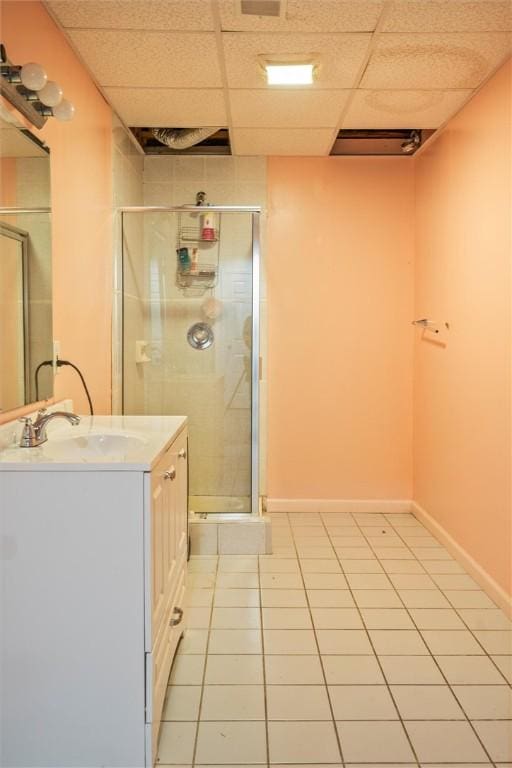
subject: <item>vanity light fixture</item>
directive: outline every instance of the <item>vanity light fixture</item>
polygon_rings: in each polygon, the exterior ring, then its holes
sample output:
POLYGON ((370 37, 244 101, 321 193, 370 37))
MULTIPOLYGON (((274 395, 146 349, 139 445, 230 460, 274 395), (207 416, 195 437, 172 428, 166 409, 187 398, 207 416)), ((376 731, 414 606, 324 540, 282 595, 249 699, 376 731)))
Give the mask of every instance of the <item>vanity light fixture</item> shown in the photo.
POLYGON ((63 90, 59 84, 49 80, 45 71, 41 65, 33 62, 22 65, 14 65, 8 59, 4 45, 0 43, 0 93, 37 128, 42 128, 48 117, 52 116, 61 121, 68 121, 73 118, 75 111, 74 105, 63 97, 63 90))

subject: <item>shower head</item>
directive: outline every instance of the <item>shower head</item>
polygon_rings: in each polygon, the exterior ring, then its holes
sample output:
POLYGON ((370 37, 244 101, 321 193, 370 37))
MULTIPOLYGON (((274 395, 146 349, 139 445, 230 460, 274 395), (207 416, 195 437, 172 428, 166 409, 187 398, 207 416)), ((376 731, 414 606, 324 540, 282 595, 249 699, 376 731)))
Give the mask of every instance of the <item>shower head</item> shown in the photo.
POLYGON ((421 139, 420 135, 417 130, 412 130, 409 138, 401 144, 401 149, 404 154, 411 154, 415 152, 417 148, 421 145, 421 139))

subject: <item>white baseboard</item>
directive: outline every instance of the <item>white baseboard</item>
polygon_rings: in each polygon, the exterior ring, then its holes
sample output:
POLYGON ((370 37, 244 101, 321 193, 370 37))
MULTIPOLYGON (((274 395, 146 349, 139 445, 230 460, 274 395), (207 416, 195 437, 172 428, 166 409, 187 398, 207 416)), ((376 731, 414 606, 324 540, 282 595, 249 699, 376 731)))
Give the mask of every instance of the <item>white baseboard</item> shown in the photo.
POLYGON ((431 515, 416 502, 412 502, 412 511, 416 518, 432 533, 465 569, 495 603, 506 613, 508 617, 512 618, 512 598, 478 563, 431 515))
POLYGON ((404 513, 411 512, 411 501, 399 499, 368 500, 360 499, 291 499, 267 498, 267 512, 303 512, 307 513, 316 512, 347 512, 370 513, 404 513))

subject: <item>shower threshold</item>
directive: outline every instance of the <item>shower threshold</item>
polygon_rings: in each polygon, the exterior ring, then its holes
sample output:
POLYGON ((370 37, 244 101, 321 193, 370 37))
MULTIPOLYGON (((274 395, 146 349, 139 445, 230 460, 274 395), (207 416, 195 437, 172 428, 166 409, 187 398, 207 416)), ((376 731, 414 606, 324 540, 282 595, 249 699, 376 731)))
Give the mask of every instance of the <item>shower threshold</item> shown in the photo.
POLYGON ((270 554, 272 550, 271 522, 269 517, 262 514, 254 515, 249 512, 242 513, 238 512, 227 513, 219 512, 200 513, 191 509, 189 513, 189 529, 192 555, 209 555, 238 554, 242 555, 257 554, 270 554))
POLYGON ((251 513, 251 499, 247 496, 219 496, 197 495, 191 495, 189 498, 189 510, 199 516, 207 515, 209 518, 214 514, 222 514, 234 520, 234 515, 240 515, 244 516, 251 513))

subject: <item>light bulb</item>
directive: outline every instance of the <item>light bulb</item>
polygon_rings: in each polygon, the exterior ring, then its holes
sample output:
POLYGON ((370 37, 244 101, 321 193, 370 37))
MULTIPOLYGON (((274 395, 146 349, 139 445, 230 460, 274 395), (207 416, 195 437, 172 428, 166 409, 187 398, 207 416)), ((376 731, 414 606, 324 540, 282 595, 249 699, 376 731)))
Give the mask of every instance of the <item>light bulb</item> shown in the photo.
POLYGON ((53 108, 52 112, 54 117, 61 121, 69 121, 73 119, 75 112, 75 107, 69 100, 63 99, 57 106, 53 108))
POLYGON ((38 91, 38 97, 43 104, 50 107, 54 107, 58 105, 62 99, 63 91, 59 84, 53 81, 48 81, 46 85, 42 89, 38 91))
POLYGON ((38 91, 44 88, 47 82, 47 75, 42 66, 34 62, 30 62, 21 67, 20 75, 22 84, 28 89, 34 91, 38 91))

